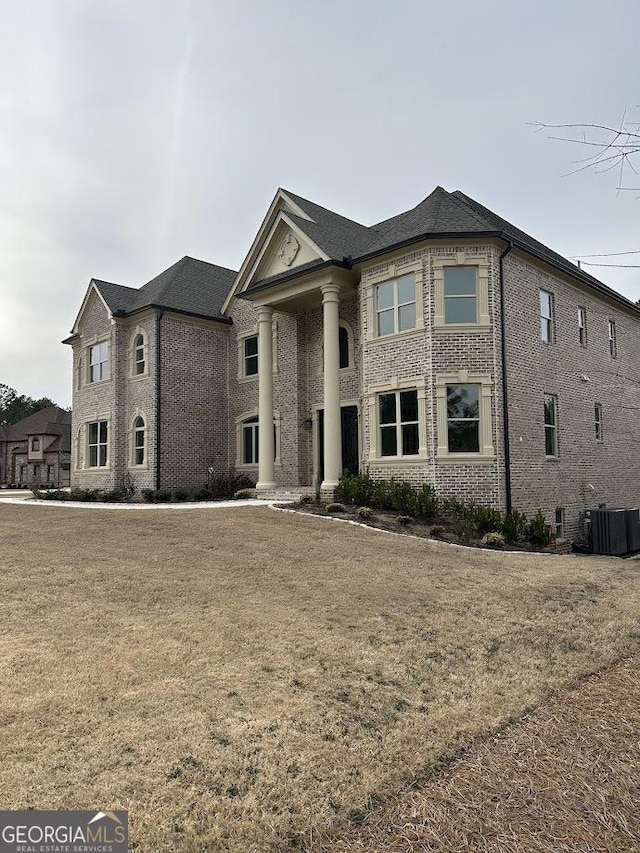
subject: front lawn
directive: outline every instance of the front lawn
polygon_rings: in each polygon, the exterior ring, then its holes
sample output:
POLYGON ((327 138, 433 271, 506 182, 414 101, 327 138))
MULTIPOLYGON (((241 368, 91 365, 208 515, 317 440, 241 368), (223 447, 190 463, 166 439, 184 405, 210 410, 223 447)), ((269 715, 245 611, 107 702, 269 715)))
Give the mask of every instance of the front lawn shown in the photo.
POLYGON ((614 559, 495 553, 405 538, 317 518, 259 508, 136 511, 0 505, 0 753, 0 800, 5 808, 128 808, 133 851, 264 851, 301 846, 320 830, 338 832, 362 820, 368 808, 428 773, 460 746, 535 705, 555 689, 638 648, 640 633, 639 562, 614 559))

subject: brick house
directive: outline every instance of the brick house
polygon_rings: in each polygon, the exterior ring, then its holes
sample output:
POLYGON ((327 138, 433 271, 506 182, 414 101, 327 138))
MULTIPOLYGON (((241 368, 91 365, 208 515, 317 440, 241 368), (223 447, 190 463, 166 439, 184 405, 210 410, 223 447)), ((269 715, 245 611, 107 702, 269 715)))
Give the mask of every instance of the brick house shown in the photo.
POLYGON ((239 273, 186 257, 138 290, 92 279, 70 338, 74 353, 72 484, 111 487, 130 477, 137 488, 202 485, 208 472, 243 471, 254 477, 263 495, 281 487, 334 488, 343 469, 433 484, 440 495, 453 494, 506 510, 512 507, 533 513, 539 506, 564 537, 576 534, 580 509, 602 503, 633 506, 640 500, 640 467, 635 455, 640 386, 637 373, 640 311, 634 304, 464 194, 437 188, 415 208, 367 228, 287 191, 278 190, 239 273))
POLYGON ((71 437, 71 413, 56 406, 52 406, 43 409, 15 424, 0 426, 0 486, 7 487, 25 486, 30 487, 37 485, 61 488, 69 485, 70 479, 71 437))

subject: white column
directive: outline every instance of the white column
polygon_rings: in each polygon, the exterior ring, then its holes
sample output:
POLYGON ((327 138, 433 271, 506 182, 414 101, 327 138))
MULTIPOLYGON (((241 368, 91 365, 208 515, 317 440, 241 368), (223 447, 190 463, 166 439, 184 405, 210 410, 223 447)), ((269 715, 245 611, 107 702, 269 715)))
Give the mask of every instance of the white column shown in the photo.
POLYGON ((339 295, 340 289, 338 285, 331 284, 322 286, 324 337, 324 478, 320 488, 329 490, 335 488, 338 484, 342 469, 341 412, 340 407, 339 340, 339 295))
POLYGON ((258 306, 258 338, 259 404, 258 422, 259 430, 259 472, 257 490, 269 490, 275 488, 274 458, 275 454, 274 438, 273 391, 273 363, 272 342, 273 330, 272 325, 273 310, 265 306, 258 306))

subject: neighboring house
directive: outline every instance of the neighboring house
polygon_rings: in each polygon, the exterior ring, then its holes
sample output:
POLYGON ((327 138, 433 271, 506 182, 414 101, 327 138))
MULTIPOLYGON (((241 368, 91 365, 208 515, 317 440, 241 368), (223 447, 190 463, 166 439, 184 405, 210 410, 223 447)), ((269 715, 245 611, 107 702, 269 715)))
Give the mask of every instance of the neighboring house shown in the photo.
POLYGON ((71 413, 55 406, 43 409, 17 423, 0 427, 0 486, 18 486, 31 487, 35 485, 57 487, 69 486, 70 480, 71 436, 71 413))
POLYGON ((130 477, 137 488, 193 486, 206 482, 207 472, 243 471, 254 477, 263 495, 279 487, 314 487, 331 494, 343 469, 432 484, 442 496, 451 494, 504 509, 542 510, 563 537, 577 533, 579 510, 601 503, 633 506, 640 500, 638 441, 640 311, 634 304, 464 194, 437 188, 414 209, 367 228, 287 191, 278 190, 239 273, 186 257, 139 290, 92 280, 70 338, 74 353, 73 485, 112 487, 130 477))

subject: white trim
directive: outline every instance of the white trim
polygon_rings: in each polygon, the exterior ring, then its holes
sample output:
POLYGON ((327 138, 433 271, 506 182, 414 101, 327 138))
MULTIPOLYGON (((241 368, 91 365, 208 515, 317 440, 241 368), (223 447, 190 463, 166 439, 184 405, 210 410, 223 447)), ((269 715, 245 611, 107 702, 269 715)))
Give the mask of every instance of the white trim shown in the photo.
POLYGON ((127 457, 127 469, 134 471, 144 471, 149 469, 149 425, 147 416, 141 408, 137 408, 130 419, 127 434, 127 446, 128 450, 127 457), (135 438, 137 430, 134 425, 138 418, 141 418, 143 422, 144 438, 143 450, 144 454, 142 464, 135 464, 135 438))
POLYGON ((136 326, 134 330, 130 334, 128 350, 127 351, 129 368, 128 373, 129 379, 136 380, 144 379, 149 377, 149 355, 148 336, 146 331, 141 326, 136 326), (144 369, 142 373, 135 373, 136 362, 135 359, 136 351, 135 340, 139 335, 142 336, 142 344, 144 363, 144 369))
POLYGON ((424 269, 422 259, 405 263, 390 262, 383 271, 366 277, 362 283, 365 309, 367 313, 367 324, 365 340, 369 343, 386 342, 413 335, 420 334, 424 328, 424 269), (416 322, 414 327, 404 330, 385 335, 377 335, 377 328, 376 291, 379 285, 392 281, 411 274, 415 276, 415 300, 416 322))
MULTIPOLYGON (((243 433, 242 429, 245 422, 258 417, 259 413, 258 407, 254 407, 235 418, 236 432, 236 448, 235 469, 245 471, 258 471, 258 462, 254 463, 245 463, 242 461, 243 457, 243 433)), ((279 410, 274 410, 275 442, 275 458, 274 465, 278 468, 282 468, 281 453, 281 416, 279 410)))
POLYGON ((109 321, 113 319, 111 311, 99 290, 94 279, 91 279, 86 293, 75 321, 72 328, 72 334, 79 334, 79 327, 82 316, 88 304, 89 298, 93 291, 95 292, 102 303, 107 313, 109 321))
POLYGON ((471 373, 466 370, 461 370, 454 374, 436 374, 436 403, 438 440, 436 457, 439 462, 473 462, 492 461, 496 458, 493 443, 492 410, 493 384, 491 375, 486 373, 471 373), (447 385, 467 384, 480 386, 479 401, 479 453, 449 453, 448 444, 447 385))
POLYGON ((465 250, 456 252, 448 256, 433 256, 432 263, 434 286, 434 299, 435 305, 433 326, 435 331, 439 333, 458 333, 488 331, 491 326, 488 303, 488 290, 489 261, 487 254, 470 252, 465 250), (450 267, 459 267, 468 266, 477 268, 476 287, 476 322, 451 324, 445 323, 445 305, 444 286, 445 268, 450 267))
POLYGON ((383 463, 396 462, 400 464, 408 464, 425 461, 428 457, 426 413, 426 388, 424 376, 416 376, 402 379, 394 377, 383 383, 369 384, 366 396, 366 403, 369 414, 369 441, 368 458, 370 462, 383 463), (379 395, 404 390, 416 390, 417 394, 418 416, 418 454, 393 456, 381 456, 380 448, 379 395))

